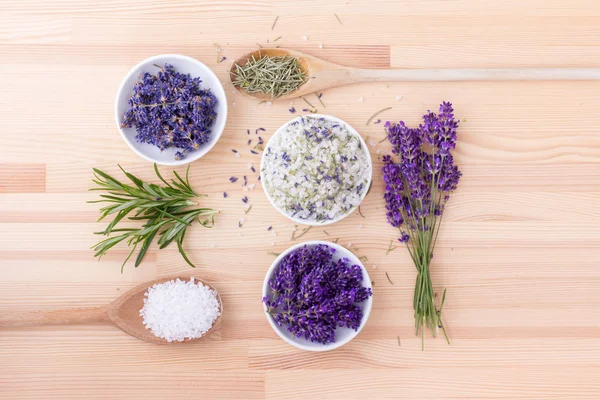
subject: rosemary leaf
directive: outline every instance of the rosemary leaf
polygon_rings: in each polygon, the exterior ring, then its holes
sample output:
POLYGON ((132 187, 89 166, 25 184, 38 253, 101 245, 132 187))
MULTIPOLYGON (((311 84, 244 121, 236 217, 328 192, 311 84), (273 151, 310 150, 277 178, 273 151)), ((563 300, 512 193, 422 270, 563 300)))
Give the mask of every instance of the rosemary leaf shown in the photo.
POLYGON ((388 110, 392 109, 392 107, 387 107, 378 111, 371 116, 366 123, 366 125, 370 125, 369 124, 375 117, 383 112, 387 111, 388 110))
POLYGON ((390 283, 391 285, 395 285, 394 284, 391 280, 388 273, 386 271, 385 274, 387 278, 387 279, 390 283))

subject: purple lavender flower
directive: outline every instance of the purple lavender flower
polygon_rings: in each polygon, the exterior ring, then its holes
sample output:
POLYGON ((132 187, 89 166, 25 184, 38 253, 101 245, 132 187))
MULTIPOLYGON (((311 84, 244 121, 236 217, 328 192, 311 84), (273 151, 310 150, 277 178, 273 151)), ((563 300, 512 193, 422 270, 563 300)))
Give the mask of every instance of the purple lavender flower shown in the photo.
POLYGON ((176 148, 181 149, 175 153, 175 159, 181 159, 188 153, 198 149, 210 139, 211 128, 216 118, 216 110, 217 100, 214 94, 208 89, 202 89, 200 78, 176 72, 173 66, 166 63, 155 76, 147 72, 140 75, 138 81, 134 84, 132 96, 128 100, 128 109, 123 118, 122 127, 135 127, 137 132, 136 141, 152 144, 162 150, 170 148, 176 148))
POLYGON ((417 128, 408 128, 404 122, 392 123, 388 121, 385 125, 393 153, 399 156, 399 162, 392 160, 391 156, 384 156, 382 169, 385 186, 386 215, 390 225, 400 228, 405 222, 410 222, 408 232, 402 232, 400 241, 407 242, 411 231, 428 231, 432 223, 429 216, 440 217, 451 192, 456 189, 461 174, 450 152, 456 145, 458 121, 454 119, 452 104, 444 101, 440 106, 438 114, 430 112, 423 115, 423 123, 417 128), (424 145, 428 147, 426 152, 424 145))
POLYGON ((387 137, 392 146, 392 153, 398 156, 398 162, 389 155, 384 156, 382 169, 385 188, 386 215, 388 223, 399 230, 399 242, 406 243, 416 265, 419 277, 416 284, 414 305, 416 330, 422 334, 426 327, 432 330, 434 335, 439 326, 448 340, 445 329, 441 322, 441 305, 438 310, 430 290, 425 288, 432 288, 429 267, 446 202, 457 186, 462 174, 455 164, 451 152, 456 146, 458 122, 454 117, 454 111, 450 102, 444 102, 440 105, 438 114, 429 111, 422 117, 423 123, 417 128, 408 128, 403 121, 396 123, 386 122, 387 137))
POLYGON ((286 326, 287 330, 296 337, 324 344, 335 342, 335 331, 337 327, 346 327, 357 330, 362 320, 362 310, 358 304, 368 299, 372 294, 371 289, 362 286, 362 270, 360 266, 351 264, 347 258, 332 261, 335 250, 326 245, 310 246, 305 246, 290 253, 283 258, 269 283, 270 295, 262 299, 268 312, 279 326, 286 326))

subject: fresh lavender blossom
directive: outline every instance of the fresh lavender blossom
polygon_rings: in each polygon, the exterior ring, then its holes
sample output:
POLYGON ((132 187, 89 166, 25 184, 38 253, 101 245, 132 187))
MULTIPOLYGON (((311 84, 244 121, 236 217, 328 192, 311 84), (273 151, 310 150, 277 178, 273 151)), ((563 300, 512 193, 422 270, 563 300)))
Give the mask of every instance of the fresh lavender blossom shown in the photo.
POLYGON ((141 74, 133 89, 133 93, 128 102, 129 108, 125 114, 121 126, 126 127, 135 127, 137 132, 136 141, 151 144, 162 150, 170 148, 177 148, 181 150, 176 153, 176 159, 182 159, 188 153, 198 149, 210 139, 211 128, 216 118, 217 99, 210 89, 201 89, 201 78, 176 72, 174 67, 166 63, 155 76, 147 72, 141 74))
POLYGON ((263 157, 262 170, 266 190, 273 202, 289 216, 309 221, 326 222, 348 214, 358 206, 366 194, 370 181, 371 169, 369 156, 358 135, 349 131, 344 125, 322 117, 309 117, 296 118, 269 141, 263 157))
POLYGON ((323 244, 312 246, 305 246, 291 252, 282 259, 269 283, 270 295, 263 298, 267 311, 279 326, 286 326, 287 330, 296 337, 324 344, 335 342, 335 332, 338 326, 358 330, 363 316, 362 310, 358 303, 365 301, 372 295, 371 289, 362 286, 362 268, 358 265, 352 265, 347 258, 334 260, 335 249, 323 244))
POLYGON ((405 243, 418 270, 417 286, 415 290, 414 299, 416 330, 423 335, 425 327, 429 328, 434 335, 440 327, 447 337, 441 319, 441 310, 445 296, 445 291, 439 311, 435 306, 433 288, 429 274, 429 267, 445 207, 451 193, 455 190, 462 175, 455 163, 451 152, 456 146, 458 122, 454 117, 451 102, 442 102, 438 113, 429 112, 423 116, 423 123, 416 128, 410 128, 403 122, 385 124, 388 139, 392 146, 392 153, 397 156, 397 161, 389 155, 383 157, 383 179, 386 185, 384 197, 386 205, 388 223, 399 230, 399 241, 405 243))

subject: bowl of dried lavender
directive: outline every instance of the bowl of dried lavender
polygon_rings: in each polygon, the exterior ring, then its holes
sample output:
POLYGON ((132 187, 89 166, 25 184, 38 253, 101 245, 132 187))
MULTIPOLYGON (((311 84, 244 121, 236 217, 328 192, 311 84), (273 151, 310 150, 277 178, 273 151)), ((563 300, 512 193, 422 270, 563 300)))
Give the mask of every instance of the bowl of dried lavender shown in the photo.
POLYGON ((217 76, 203 63, 190 57, 174 54, 166 54, 147 58, 132 68, 124 78, 117 92, 115 107, 115 117, 118 129, 124 140, 135 153, 148 160, 163 165, 181 165, 189 163, 202 157, 216 144, 224 129, 227 117, 227 102, 224 90, 217 76))
POLYGON ((323 241, 309 241, 292 246, 278 256, 267 273, 263 285, 263 302, 268 322, 279 336, 288 343, 297 348, 310 351, 326 351, 335 349, 349 342, 358 335, 367 322, 372 306, 372 286, 367 270, 361 262, 351 251, 335 243, 323 241))
POLYGON ((357 131, 341 119, 329 115, 314 114, 295 118, 282 125, 269 140, 261 158, 261 178, 262 186, 267 198, 276 210, 296 223, 315 226, 332 224, 346 217, 356 210, 368 193, 372 177, 372 160, 365 142, 357 131))

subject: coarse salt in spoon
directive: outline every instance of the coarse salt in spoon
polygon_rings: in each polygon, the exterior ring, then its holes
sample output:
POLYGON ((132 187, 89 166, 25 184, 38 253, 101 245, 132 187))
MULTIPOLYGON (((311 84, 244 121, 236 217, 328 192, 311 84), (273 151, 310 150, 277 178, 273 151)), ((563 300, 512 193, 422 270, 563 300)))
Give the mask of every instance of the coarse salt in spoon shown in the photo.
MULTIPOLYGON (((64 325, 94 323, 105 323, 112 324, 134 337, 144 341, 157 344, 178 343, 180 342, 170 342, 153 334, 151 330, 147 329, 140 314, 140 310, 144 307, 144 297, 150 287, 177 279, 172 277, 155 280, 141 284, 130 290, 108 305, 99 307, 65 309, 57 310, 25 312, 12 314, 0 314, 0 328, 48 325, 64 325)), ((210 329, 201 336, 193 339, 184 339, 183 343, 191 342, 203 339, 220 329, 223 310, 221 298, 214 287, 194 276, 194 281, 201 283, 211 289, 216 295, 219 305, 220 314, 214 321, 210 329)), ((189 280, 191 277, 180 277, 181 280, 189 280)))
POLYGON ((280 96, 274 99, 268 94, 262 93, 247 93, 242 88, 235 86, 238 90, 247 95, 261 100, 284 100, 296 98, 310 93, 317 92, 333 87, 362 82, 408 81, 516 81, 539 80, 600 80, 600 68, 480 68, 458 69, 361 69, 348 67, 325 61, 316 57, 296 51, 282 48, 262 48, 244 55, 235 61, 230 71, 230 81, 235 82, 236 65, 244 66, 253 56, 257 59, 263 57, 288 56, 298 58, 299 64, 302 71, 307 73, 308 78, 305 83, 292 92, 280 96))

